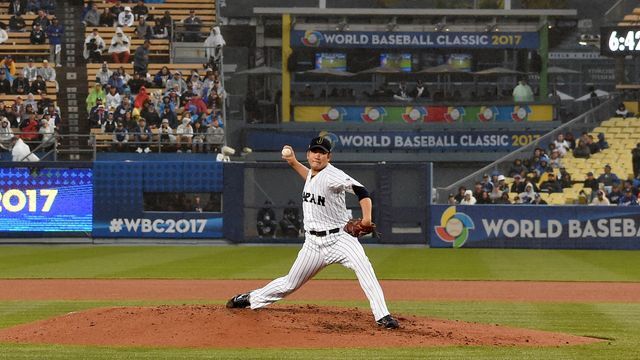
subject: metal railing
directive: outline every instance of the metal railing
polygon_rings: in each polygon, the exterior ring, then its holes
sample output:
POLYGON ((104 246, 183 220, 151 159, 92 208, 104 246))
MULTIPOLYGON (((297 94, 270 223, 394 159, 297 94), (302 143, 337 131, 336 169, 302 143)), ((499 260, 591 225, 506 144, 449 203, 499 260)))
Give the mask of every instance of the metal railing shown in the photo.
POLYGON ((569 132, 581 132, 591 130, 604 120, 610 118, 615 112, 620 100, 620 96, 616 95, 611 97, 599 105, 579 116, 533 141, 529 144, 501 158, 446 187, 435 189, 435 203, 445 204, 450 193, 456 194, 459 186, 464 186, 468 189, 473 188, 473 184, 481 178, 483 174, 497 171, 504 174, 512 164, 514 160, 529 158, 532 156, 534 149, 542 144, 547 144, 554 140, 558 134, 569 132))

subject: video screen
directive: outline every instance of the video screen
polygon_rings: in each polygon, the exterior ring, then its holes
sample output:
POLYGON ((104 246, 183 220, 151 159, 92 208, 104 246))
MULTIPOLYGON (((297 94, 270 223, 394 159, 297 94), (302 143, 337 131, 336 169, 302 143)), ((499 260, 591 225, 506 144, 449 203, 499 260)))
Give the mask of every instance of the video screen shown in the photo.
POLYGON ((91 168, 42 168, 38 169, 18 168, 0 168, 0 233, 23 232, 27 233, 74 232, 91 232, 93 217, 93 185, 91 168))
POLYGON ((412 58, 411 54, 407 53, 382 53, 380 56, 380 66, 395 68, 399 69, 404 72, 411 72, 412 68, 412 58))
POLYGON ((343 71, 347 71, 347 61, 345 53, 316 53, 315 68, 318 69, 331 69, 343 71))
POLYGON ((452 54, 448 56, 447 64, 448 64, 455 68, 463 71, 470 72, 472 68, 472 62, 473 58, 471 54, 452 54))

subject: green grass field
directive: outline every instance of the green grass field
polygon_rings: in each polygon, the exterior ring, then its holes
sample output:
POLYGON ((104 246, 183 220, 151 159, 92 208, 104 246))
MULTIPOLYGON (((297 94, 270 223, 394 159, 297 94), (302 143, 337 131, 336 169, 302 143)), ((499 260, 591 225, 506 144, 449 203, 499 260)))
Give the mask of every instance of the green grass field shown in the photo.
MULTIPOLYGON (((389 302, 392 312, 508 325, 611 339, 599 344, 573 347, 551 348, 439 347, 439 348, 283 350, 243 349, 231 350, 116 348, 0 344, 0 359, 250 359, 255 358, 278 359, 374 359, 379 358, 414 359, 638 359, 640 347, 640 303, 541 303, 529 302, 513 303, 460 301, 452 302, 410 302, 389 302)), ((270 279, 286 272, 300 247, 168 247, 62 246, 2 246, 0 250, 0 278, 164 278, 187 279, 270 279)), ((617 281, 640 282, 640 252, 624 251, 496 250, 440 250, 421 248, 370 247, 366 249, 380 279, 506 280, 617 281)), ((155 305, 159 302, 67 301, 0 301, 0 328, 94 307, 121 305, 155 305)), ((323 279, 355 279, 352 273, 338 266, 332 266, 318 275, 323 279)), ((329 302, 321 304, 368 307, 364 302, 329 302)))

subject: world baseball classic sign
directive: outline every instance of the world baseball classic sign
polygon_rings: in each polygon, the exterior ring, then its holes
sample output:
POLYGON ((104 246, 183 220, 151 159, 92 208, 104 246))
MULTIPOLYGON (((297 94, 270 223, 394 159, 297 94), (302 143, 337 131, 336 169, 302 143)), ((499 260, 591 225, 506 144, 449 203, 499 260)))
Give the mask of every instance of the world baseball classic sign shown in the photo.
POLYGON ((515 205, 483 205, 463 206, 431 205, 430 217, 429 240, 432 247, 456 248, 463 247, 490 248, 557 248, 580 249, 640 249, 640 207, 578 206, 515 205))

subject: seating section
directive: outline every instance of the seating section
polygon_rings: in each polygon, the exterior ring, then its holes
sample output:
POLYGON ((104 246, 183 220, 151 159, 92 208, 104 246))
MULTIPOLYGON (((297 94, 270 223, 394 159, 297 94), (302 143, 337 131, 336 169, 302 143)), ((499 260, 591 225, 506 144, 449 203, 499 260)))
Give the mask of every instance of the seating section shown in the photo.
MULTIPOLYGON (((55 102, 57 101, 57 95, 56 82, 51 81, 47 81, 47 92, 46 96, 55 102)), ((0 94, 0 102, 4 102, 6 104, 13 104, 13 103, 18 95, 12 94, 0 94)), ((16 63, 16 72, 20 72, 28 64, 24 63, 16 63)), ((42 67, 42 63, 37 63, 33 62, 36 67, 42 67)), ((40 99, 40 95, 35 95, 36 100, 40 99)), ((23 99, 27 96, 22 95, 23 99)))
MULTIPOLYGON (((202 72, 203 68, 202 64, 182 64, 160 63, 150 63, 148 66, 148 72, 152 77, 165 66, 168 67, 171 72, 180 71, 184 74, 188 74, 194 69, 202 72)), ((102 64, 87 64, 87 77, 89 84, 89 89, 96 85, 95 84, 96 75, 100 69, 102 64)), ((123 64, 109 63, 108 66, 112 71, 122 67, 126 70, 129 75, 133 75, 133 66, 131 63, 123 64)), ((152 85, 150 88, 155 89, 152 85)))
MULTIPOLYGON (((152 61, 169 61, 170 53, 170 43, 169 39, 151 39, 151 45, 149 55, 152 61)), ((115 35, 115 27, 95 27, 98 31, 99 34, 105 42, 106 48, 103 54, 103 58, 108 61, 108 54, 107 50, 110 45, 112 37, 115 35)), ((137 39, 134 33, 136 28, 132 27, 123 27, 123 32, 131 39, 130 51, 132 55, 136 48, 144 44, 144 39, 137 39)), ((85 37, 91 33, 94 27, 87 27, 85 30, 85 37)))
MULTIPOLYGON (((43 59, 49 56, 49 45, 48 43, 36 45, 30 44, 30 32, 8 32, 8 40, 0 46, 0 57, 11 55, 15 58, 21 60, 26 60, 26 58, 31 57, 43 59)), ((23 17, 29 29, 31 24, 36 17, 34 14, 25 14, 23 17)), ((8 24, 12 15, 8 14, 0 14, 0 22, 8 24)), ((0 9, 8 9, 8 3, 0 3, 0 9)))
POLYGON ((631 14, 628 14, 624 16, 623 20, 618 23, 619 26, 636 26, 640 25, 640 8, 635 8, 632 12, 631 14))

